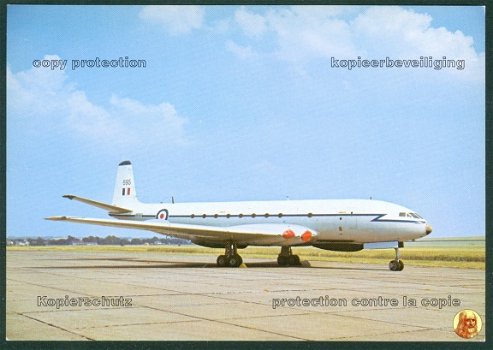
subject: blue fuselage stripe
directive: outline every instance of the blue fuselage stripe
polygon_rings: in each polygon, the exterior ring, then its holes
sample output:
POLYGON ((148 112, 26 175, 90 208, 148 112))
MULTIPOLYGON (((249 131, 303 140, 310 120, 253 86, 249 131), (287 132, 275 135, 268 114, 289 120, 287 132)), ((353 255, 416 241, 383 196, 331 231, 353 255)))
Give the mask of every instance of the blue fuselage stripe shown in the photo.
MULTIPOLYGON (((376 217, 370 222, 387 222, 410 223, 424 223, 424 220, 416 221, 418 220, 394 219, 381 219, 388 214, 362 214, 354 213, 350 214, 346 213, 339 213, 335 214, 268 214, 268 217, 264 214, 240 214, 201 214, 179 215, 169 215, 167 219, 180 218, 200 219, 211 218, 266 218, 279 218, 279 219, 291 217, 306 217, 310 218, 323 217, 376 217)), ((110 216, 120 218, 128 218, 126 219, 134 218, 153 219, 157 219, 156 215, 143 215, 139 216, 126 214, 109 214, 110 216)))

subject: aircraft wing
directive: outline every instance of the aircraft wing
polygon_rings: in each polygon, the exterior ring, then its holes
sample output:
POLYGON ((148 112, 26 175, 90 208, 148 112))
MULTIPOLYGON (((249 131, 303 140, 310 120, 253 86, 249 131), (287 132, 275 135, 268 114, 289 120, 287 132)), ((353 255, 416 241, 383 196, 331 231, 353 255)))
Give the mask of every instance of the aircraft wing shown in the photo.
POLYGON ((132 210, 111 205, 106 203, 93 200, 73 195, 64 195, 63 197, 71 200, 75 200, 106 210, 112 213, 118 213, 120 214, 132 212, 132 210))
POLYGON ((297 245, 306 244, 310 242, 316 241, 317 235, 316 231, 306 227, 298 225, 280 224, 260 224, 240 225, 224 227, 200 225, 178 224, 154 220, 144 221, 116 220, 61 216, 47 217, 47 220, 71 222, 104 226, 143 230, 155 232, 161 234, 197 241, 218 243, 233 240, 240 243, 245 244, 282 245, 297 245))

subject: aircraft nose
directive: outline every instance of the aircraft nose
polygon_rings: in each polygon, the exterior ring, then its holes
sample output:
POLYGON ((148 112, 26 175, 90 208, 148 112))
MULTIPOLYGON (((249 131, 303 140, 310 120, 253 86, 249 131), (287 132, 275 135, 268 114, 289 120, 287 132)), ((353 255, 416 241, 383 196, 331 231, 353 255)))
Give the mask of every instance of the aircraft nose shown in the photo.
POLYGON ((432 231, 432 226, 428 224, 427 223, 425 230, 425 231, 427 235, 431 233, 432 231))

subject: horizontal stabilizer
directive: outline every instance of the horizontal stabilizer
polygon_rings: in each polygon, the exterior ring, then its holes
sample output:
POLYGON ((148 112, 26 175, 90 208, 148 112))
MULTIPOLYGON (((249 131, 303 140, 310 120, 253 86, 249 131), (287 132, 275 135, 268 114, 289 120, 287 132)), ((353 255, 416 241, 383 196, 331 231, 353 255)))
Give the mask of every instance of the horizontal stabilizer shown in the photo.
POLYGON ((132 212, 132 211, 133 210, 124 208, 93 200, 73 195, 66 195, 62 196, 71 200, 76 200, 87 204, 93 206, 109 211, 111 213, 118 213, 120 214, 132 212))

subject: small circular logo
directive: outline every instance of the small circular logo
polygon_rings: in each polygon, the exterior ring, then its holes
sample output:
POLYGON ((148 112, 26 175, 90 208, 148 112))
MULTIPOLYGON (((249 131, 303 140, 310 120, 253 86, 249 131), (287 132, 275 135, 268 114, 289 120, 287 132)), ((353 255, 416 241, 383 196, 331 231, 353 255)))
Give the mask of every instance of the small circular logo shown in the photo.
POLYGON ((156 216, 156 219, 165 220, 169 219, 168 218, 168 211, 167 209, 163 209, 159 211, 156 216))
POLYGON ((455 315, 453 324, 455 332, 460 337, 468 339, 472 338, 478 335, 481 330, 482 326, 482 320, 478 313, 472 310, 462 310, 455 315))

